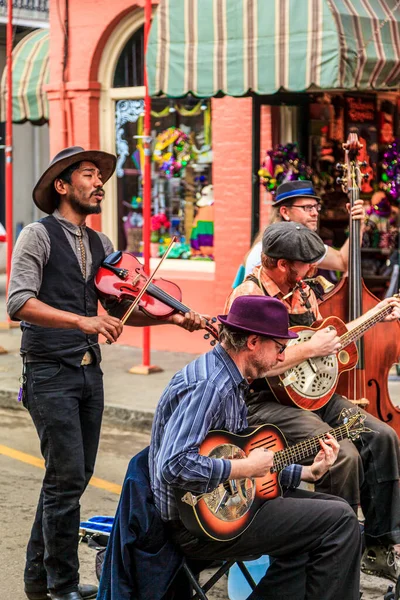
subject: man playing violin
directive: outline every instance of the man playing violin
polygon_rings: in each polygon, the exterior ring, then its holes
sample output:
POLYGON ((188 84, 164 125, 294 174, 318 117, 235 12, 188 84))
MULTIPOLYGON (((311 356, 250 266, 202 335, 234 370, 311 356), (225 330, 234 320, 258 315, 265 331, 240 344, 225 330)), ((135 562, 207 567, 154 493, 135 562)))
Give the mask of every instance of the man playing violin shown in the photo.
MULTIPOLYGON (((321 208, 321 199, 314 189, 311 181, 298 180, 285 182, 277 188, 272 211, 271 223, 278 222, 297 222, 307 227, 313 231, 318 231, 319 215, 321 208)), ((318 260, 317 268, 335 271, 346 272, 348 268, 349 252, 349 240, 345 241, 340 251, 325 244, 325 254, 318 260)), ((246 275, 250 274, 254 267, 261 265, 262 239, 253 246, 246 259, 246 275)), ((351 219, 363 221, 365 217, 365 212, 363 206, 363 200, 359 199, 354 202, 350 212, 351 219)))
MULTIPOLYGON (((335 464, 326 475, 316 482, 315 489, 321 492, 333 494, 346 499, 356 512, 360 504, 365 518, 365 539, 367 548, 363 558, 364 569, 396 580, 400 572, 397 556, 393 546, 400 543, 400 454, 398 437, 392 427, 366 413, 365 425, 374 432, 362 434, 359 442, 343 441, 335 464)), ((317 263, 325 253, 324 245, 318 235, 311 229, 293 222, 281 222, 268 226, 263 235, 262 246, 262 265, 255 268, 245 281, 232 292, 225 306, 226 313, 236 298, 243 295, 270 296, 282 301, 288 310, 290 326, 311 326, 315 321, 322 320, 314 292, 307 286, 301 291, 297 286, 297 282, 305 277, 310 268, 317 263)), ((281 428, 290 445, 328 430, 335 425, 342 410, 353 405, 339 394, 334 394, 330 401, 321 409, 314 412, 280 404, 276 400, 266 380, 260 379, 251 383, 249 393, 246 400, 249 411, 248 421, 252 425, 270 422, 281 428)), ((285 360, 269 371, 268 377, 280 374, 310 358, 330 355, 337 352, 340 347, 340 340, 335 329, 326 328, 318 331, 307 341, 288 347, 285 353, 285 360)), ((396 298, 387 298, 367 312, 372 315, 388 304, 394 308, 385 320, 394 320, 400 318, 400 301, 396 298)), ((358 319, 346 325, 351 330, 358 324, 358 319)))
POLYGON ((208 353, 198 358, 176 373, 163 393, 155 413, 149 457, 150 480, 155 504, 173 540, 188 558, 213 560, 263 554, 271 555, 275 559, 248 600, 275 600, 279 598, 325 600, 359 600, 360 529, 355 515, 347 503, 338 498, 296 488, 301 480, 313 482, 329 472, 340 448, 335 438, 327 434, 325 440, 320 440, 321 449, 310 466, 292 465, 281 471, 281 484, 286 490, 283 496, 263 503, 248 527, 235 539, 226 542, 200 538, 187 530, 179 517, 179 506, 173 492, 173 487, 188 489, 196 495, 214 490, 218 485, 232 479, 265 476, 273 464, 273 451, 257 448, 241 459, 214 458, 200 454, 199 449, 210 430, 227 430, 235 434, 247 428, 247 409, 244 401, 249 379, 264 377, 268 371, 284 361, 284 343, 297 335, 288 330, 288 314, 283 304, 276 299, 259 296, 241 296, 233 302, 228 315, 221 316, 220 342, 208 353))
MULTIPOLYGON (((110 342, 116 342, 122 331, 121 320, 111 315, 97 315, 98 299, 94 283, 95 275, 105 257, 113 251, 111 242, 105 235, 86 226, 86 216, 100 213, 104 194, 103 186, 115 170, 116 156, 99 151, 85 151, 80 147, 70 147, 57 154, 32 191, 34 203, 49 216, 24 228, 14 249, 7 307, 9 317, 21 320, 23 369, 22 401, 29 411, 40 438, 41 450, 46 462, 46 471, 28 547, 24 578, 26 595, 31 600, 47 600, 49 591, 52 600, 77 600, 96 597, 97 586, 79 585, 78 564, 79 501, 93 473, 99 438, 104 400, 100 349, 98 343, 98 333, 110 342)), ((205 327, 205 319, 193 311, 186 315, 175 314, 163 321, 181 326, 191 331, 205 327)), ((161 323, 135 310, 127 323, 138 327, 161 323)))

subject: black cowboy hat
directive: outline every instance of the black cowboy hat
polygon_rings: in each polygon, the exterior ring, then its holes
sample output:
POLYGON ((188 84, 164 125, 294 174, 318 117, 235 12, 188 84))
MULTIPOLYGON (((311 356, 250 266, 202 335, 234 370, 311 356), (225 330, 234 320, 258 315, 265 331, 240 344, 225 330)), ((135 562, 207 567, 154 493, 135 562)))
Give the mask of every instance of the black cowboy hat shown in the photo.
POLYGON ((82 147, 76 146, 65 148, 54 157, 46 171, 42 175, 33 190, 33 199, 38 208, 47 214, 51 214, 55 209, 56 205, 57 193, 54 187, 54 182, 62 172, 74 163, 85 161, 93 162, 101 172, 103 184, 112 176, 116 166, 116 156, 99 150, 93 150, 85 151, 82 147))

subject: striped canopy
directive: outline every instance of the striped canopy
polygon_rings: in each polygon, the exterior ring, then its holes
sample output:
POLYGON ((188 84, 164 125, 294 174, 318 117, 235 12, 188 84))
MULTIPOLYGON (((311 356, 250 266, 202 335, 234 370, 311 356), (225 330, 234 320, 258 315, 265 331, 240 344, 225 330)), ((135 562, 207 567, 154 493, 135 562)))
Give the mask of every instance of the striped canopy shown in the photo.
MULTIPOLYGON (((47 97, 43 87, 49 81, 49 30, 35 30, 23 38, 16 46, 13 51, 13 123, 20 123, 30 121, 36 123, 41 123, 49 120, 49 111, 47 97)), ((1 83, 1 120, 5 121, 6 115, 7 80, 6 67, 3 72, 1 83)))
POLYGON ((209 97, 221 93, 232 96, 241 96, 251 92, 258 94, 272 94, 280 90, 303 92, 310 89, 328 89, 365 90, 398 88, 400 80, 400 0, 160 0, 151 29, 146 60, 150 94, 178 97, 191 93, 200 97, 209 97))

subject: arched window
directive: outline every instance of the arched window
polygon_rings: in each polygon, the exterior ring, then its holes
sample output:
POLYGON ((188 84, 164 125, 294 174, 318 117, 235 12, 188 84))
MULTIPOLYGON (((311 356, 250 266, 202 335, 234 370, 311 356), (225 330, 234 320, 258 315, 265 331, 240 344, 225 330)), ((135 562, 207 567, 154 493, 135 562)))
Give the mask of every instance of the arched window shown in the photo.
POLYGON ((128 87, 136 87, 144 85, 144 27, 142 26, 137 30, 129 40, 122 52, 118 61, 115 72, 113 84, 113 88, 128 87))

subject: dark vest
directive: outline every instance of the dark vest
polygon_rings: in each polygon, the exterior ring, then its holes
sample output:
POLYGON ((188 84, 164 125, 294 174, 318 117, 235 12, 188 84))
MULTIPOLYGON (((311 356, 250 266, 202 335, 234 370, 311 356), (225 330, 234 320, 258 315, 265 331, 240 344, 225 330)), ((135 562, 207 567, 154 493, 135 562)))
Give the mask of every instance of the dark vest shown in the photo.
MULTIPOLYGON (((261 391, 263 392, 262 401, 271 400, 275 400, 275 396, 272 392, 266 379, 256 379, 250 386, 250 391, 246 399, 246 404, 249 406, 254 403, 258 403, 260 400, 259 396, 261 391)), ((289 326, 293 327, 296 326, 310 327, 315 321, 315 317, 311 309, 307 311, 301 314, 289 314, 289 326)), ((260 288, 260 283, 256 277, 250 274, 246 279, 256 283, 260 288)), ((265 296, 270 296, 263 285, 262 290, 265 296)))
MULTIPOLYGON (((87 228, 92 257, 92 272, 85 283, 78 260, 59 222, 52 215, 39 220, 47 230, 50 240, 50 254, 48 262, 43 270, 43 277, 41 286, 38 296, 39 300, 57 309, 88 317, 97 315, 98 298, 94 284, 94 278, 97 271, 105 257, 104 247, 99 236, 94 230, 87 228)), ((60 361, 71 366, 80 366, 82 358, 89 346, 96 358, 96 362, 100 362, 101 358, 97 335, 87 335, 77 329, 65 329, 41 327, 24 322, 20 324, 23 331, 21 347, 21 353, 60 361)))

